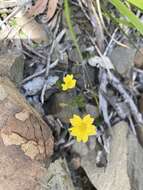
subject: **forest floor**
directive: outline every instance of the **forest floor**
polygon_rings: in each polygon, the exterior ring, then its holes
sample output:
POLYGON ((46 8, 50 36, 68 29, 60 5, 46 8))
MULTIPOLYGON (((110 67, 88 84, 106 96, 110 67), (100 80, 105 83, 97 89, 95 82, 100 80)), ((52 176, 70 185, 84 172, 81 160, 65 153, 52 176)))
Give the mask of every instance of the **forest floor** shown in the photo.
MULTIPOLYGON (((2 57, 18 60, 24 63, 24 70, 22 64, 20 69, 14 71, 14 75, 13 79, 18 78, 17 88, 26 99, 40 114, 43 119, 49 126, 54 137, 54 152, 51 161, 52 163, 63 158, 67 165, 75 190, 96 190, 94 189, 103 190, 100 185, 103 181, 99 179, 102 174, 98 169, 102 169, 106 170, 108 175, 111 172, 119 158, 112 160, 114 157, 112 150, 117 150, 122 144, 121 142, 128 130, 139 142, 137 146, 143 145, 142 141, 143 130, 140 129, 143 124, 142 114, 143 108, 143 40, 134 30, 122 25, 116 25, 111 18, 100 14, 99 7, 96 7, 92 1, 76 0, 69 1, 69 5, 64 5, 63 0, 37 0, 34 5, 31 1, 24 1, 8 0, 4 1, 0 0, 0 56, 2 61, 2 57), (71 136, 68 129, 71 127, 71 119, 75 114, 82 118, 88 114, 94 119, 94 126, 96 126, 96 135, 89 138, 87 143, 82 142, 78 143, 75 138, 71 136), (73 77, 72 80, 76 80, 76 86, 65 90, 63 86, 65 79, 68 75, 73 77), (109 156, 114 164, 110 168, 107 166, 110 161, 109 156), (124 131, 117 132, 118 128, 124 128, 124 131), (122 138, 119 138, 121 132, 122 138), (97 184, 96 180, 100 181, 97 184), (126 130, 126 123, 128 126, 126 130)), ((132 143, 128 141, 121 148, 121 153, 124 153, 124 146, 129 148, 132 143)), ((114 8, 110 5, 105 8, 115 12, 114 8)), ((58 189, 67 189, 64 185, 58 189)), ((127 160, 132 159, 127 157, 127 160)))

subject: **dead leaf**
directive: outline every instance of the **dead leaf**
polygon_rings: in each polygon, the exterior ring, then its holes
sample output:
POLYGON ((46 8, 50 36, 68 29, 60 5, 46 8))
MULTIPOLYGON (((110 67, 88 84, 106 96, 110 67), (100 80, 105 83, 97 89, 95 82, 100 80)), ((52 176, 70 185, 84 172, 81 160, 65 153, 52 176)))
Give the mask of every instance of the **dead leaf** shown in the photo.
POLYGON ((47 15, 48 20, 50 20, 53 16, 56 10, 58 2, 58 0, 49 0, 48 4, 48 8, 47 15))
POLYGON ((22 17, 16 18, 16 22, 19 28, 20 26, 21 30, 25 35, 21 35, 20 37, 21 39, 25 39, 29 38, 33 41, 37 43, 48 42, 48 36, 43 26, 34 19, 29 18, 29 15, 26 14, 22 15, 22 17))
POLYGON ((88 60, 89 65, 93 67, 101 67, 106 69, 110 69, 108 70, 113 69, 114 71, 114 67, 110 59, 108 59, 110 58, 106 56, 98 57, 100 56, 95 56, 93 57, 92 57, 89 59, 88 60))
POLYGON ((48 1, 49 0, 37 0, 35 5, 33 6, 32 7, 29 12, 30 15, 37 15, 43 13, 46 8, 48 1))

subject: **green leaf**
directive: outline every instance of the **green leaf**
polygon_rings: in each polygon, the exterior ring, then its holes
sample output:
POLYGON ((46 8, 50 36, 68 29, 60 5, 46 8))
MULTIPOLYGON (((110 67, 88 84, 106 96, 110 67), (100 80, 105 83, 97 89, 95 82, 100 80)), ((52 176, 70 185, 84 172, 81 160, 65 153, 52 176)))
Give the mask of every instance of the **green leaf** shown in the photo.
POLYGON ((134 5, 140 9, 143 10, 143 0, 128 0, 128 2, 134 5))
POLYGON ((17 24, 16 19, 12 18, 9 22, 10 26, 12 26, 14 28, 18 27, 17 26, 17 24))
POLYGON ((140 33, 143 35, 143 23, 141 23, 141 21, 133 14, 135 13, 133 13, 119 0, 109 0, 119 11, 123 16, 128 18, 128 19, 140 33))
POLYGON ((80 108, 84 108, 85 106, 85 100, 83 95, 78 95, 72 99, 69 105, 71 105, 73 107, 78 106, 80 108))

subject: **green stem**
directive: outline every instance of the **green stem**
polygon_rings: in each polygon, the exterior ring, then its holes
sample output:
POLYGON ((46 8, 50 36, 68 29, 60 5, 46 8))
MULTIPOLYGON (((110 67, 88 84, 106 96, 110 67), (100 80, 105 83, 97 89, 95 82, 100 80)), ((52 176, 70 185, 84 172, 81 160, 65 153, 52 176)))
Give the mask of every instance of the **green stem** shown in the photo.
POLYGON ((72 40, 76 48, 79 55, 79 57, 82 64, 83 58, 83 57, 78 44, 77 40, 76 35, 73 28, 70 16, 71 14, 68 0, 64 0, 64 10, 65 16, 67 23, 70 33, 72 40))

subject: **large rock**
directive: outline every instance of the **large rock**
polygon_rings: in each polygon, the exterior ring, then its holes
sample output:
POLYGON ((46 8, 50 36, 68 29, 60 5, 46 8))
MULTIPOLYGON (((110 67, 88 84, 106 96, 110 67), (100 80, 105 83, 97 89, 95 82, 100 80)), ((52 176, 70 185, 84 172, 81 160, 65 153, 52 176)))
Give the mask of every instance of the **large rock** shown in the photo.
POLYGON ((143 188, 143 165, 142 167, 143 159, 143 150, 139 143, 137 139, 129 129, 128 124, 124 122, 121 122, 114 126, 113 131, 113 137, 111 149, 111 152, 109 156, 109 161, 106 168, 97 167, 96 164, 96 157, 97 155, 95 151, 96 150, 87 153, 89 154, 83 157, 82 156, 81 164, 94 186, 99 190, 124 190, 122 189, 129 190, 142 190, 143 188))
POLYGON ((23 78, 24 61, 24 60, 23 56, 19 53, 18 52, 14 52, 10 51, 12 52, 8 52, 4 54, 0 55, 0 76, 4 77, 5 76, 9 77, 14 83, 18 85, 22 80, 23 78))
POLYGON ((16 89, 13 85, 8 79, 4 78, 0 78, 0 137, 2 140, 4 144, 4 146, 15 146, 19 149, 27 156, 34 160, 45 160, 45 159, 50 157, 53 151, 53 139, 52 134, 50 129, 47 125, 42 119, 40 115, 28 104, 26 102, 24 98, 18 93, 16 89))
POLYGON ((67 166, 66 160, 59 159, 57 160, 53 163, 51 163, 49 168, 48 169, 48 174, 46 178, 48 182, 48 190, 74 190, 74 188, 70 175, 70 173, 67 166))
POLYGON ((1 138, 0 139, 0 186, 0 190, 41 190, 41 186, 40 183, 44 175, 45 177, 46 173, 46 169, 44 167, 43 168, 39 162, 31 160, 28 156, 24 155, 20 149, 19 150, 18 146, 4 146, 4 145, 1 138))
POLYGON ((46 169, 44 168, 42 163, 46 161, 50 162, 50 157, 53 151, 53 139, 51 131, 47 124, 43 121, 41 117, 30 105, 26 103, 25 99, 19 94, 17 90, 8 78, 0 78, 0 190, 36 190, 42 190, 41 180, 46 174, 46 169))

